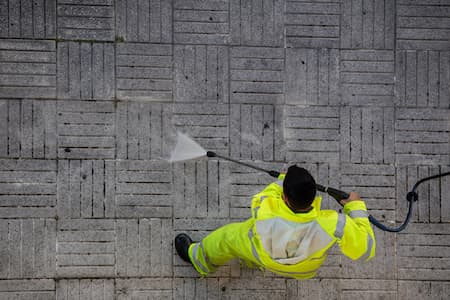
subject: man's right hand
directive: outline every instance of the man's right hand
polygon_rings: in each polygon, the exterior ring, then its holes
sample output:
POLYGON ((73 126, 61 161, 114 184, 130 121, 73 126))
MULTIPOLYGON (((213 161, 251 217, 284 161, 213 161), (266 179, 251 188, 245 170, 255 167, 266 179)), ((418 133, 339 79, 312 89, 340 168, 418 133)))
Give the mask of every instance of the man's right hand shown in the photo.
POLYGON ((343 206, 352 201, 356 201, 361 200, 361 198, 358 193, 352 191, 352 192, 349 193, 349 197, 348 199, 344 199, 339 202, 343 205, 343 206))

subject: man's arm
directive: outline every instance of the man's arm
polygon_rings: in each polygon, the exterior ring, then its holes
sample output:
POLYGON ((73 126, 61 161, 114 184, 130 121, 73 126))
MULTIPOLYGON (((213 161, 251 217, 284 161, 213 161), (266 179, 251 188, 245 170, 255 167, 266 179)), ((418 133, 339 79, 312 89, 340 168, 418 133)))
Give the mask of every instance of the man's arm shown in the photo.
POLYGON ((350 258, 354 260, 361 259, 366 261, 374 257, 376 244, 374 233, 368 219, 368 214, 366 206, 357 193, 351 192, 348 199, 341 200, 341 202, 344 206, 344 215, 341 215, 340 220, 341 224, 338 220, 338 226, 344 224, 342 236, 338 242, 342 252, 350 258))

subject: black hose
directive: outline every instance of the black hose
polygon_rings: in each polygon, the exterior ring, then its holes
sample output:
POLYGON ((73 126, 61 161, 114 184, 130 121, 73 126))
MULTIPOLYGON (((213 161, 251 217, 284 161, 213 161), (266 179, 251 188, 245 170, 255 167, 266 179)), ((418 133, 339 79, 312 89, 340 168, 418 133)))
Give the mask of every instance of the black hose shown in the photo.
POLYGON ((416 190, 419 185, 424 182, 427 181, 438 178, 450 175, 450 172, 448 172, 444 173, 438 174, 421 179, 417 182, 416 183, 413 187, 412 191, 411 192, 415 193, 416 190))
POLYGON ((404 222, 398 227, 392 228, 394 227, 388 227, 383 224, 374 217, 371 215, 368 216, 369 221, 375 226, 380 229, 384 231, 391 232, 399 232, 405 229, 409 222, 412 215, 413 205, 414 202, 409 202, 407 216, 404 222))
POLYGON ((424 182, 434 179, 439 178, 450 175, 450 171, 445 173, 442 173, 424 178, 415 183, 412 189, 407 195, 406 197, 409 204, 408 206, 408 210, 406 218, 402 224, 398 227, 392 228, 394 227, 388 227, 384 225, 377 220, 373 216, 369 215, 369 221, 374 225, 380 229, 384 231, 391 232, 399 232, 405 229, 409 222, 411 218, 413 209, 413 203, 418 201, 418 195, 416 191, 419 185, 424 182))

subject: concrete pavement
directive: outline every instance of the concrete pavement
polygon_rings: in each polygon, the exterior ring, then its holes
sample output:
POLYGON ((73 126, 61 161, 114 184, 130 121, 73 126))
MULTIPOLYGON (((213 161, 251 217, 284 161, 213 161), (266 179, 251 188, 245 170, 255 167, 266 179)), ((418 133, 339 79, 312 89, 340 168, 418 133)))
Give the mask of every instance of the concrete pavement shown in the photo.
MULTIPOLYGON (((334 247, 316 279, 301 282, 246 268, 233 261, 212 275, 202 279, 175 254, 172 240, 178 232, 188 232, 196 240, 223 224, 248 218, 251 195, 273 180, 267 175, 231 163, 211 159, 172 164, 167 162, 176 129, 186 133, 208 150, 279 171, 294 162, 309 169, 319 183, 362 194, 372 215, 389 225, 403 220, 406 213, 406 194, 419 178, 450 170, 450 0, 208 0, 4 0, 0 2, 0 299, 407 299, 448 299, 450 290, 450 177, 420 186, 419 199, 410 226, 401 234, 384 233, 376 228, 377 257, 368 263, 351 262, 334 247)), ((325 197, 324 208, 339 209, 332 198, 325 197)))

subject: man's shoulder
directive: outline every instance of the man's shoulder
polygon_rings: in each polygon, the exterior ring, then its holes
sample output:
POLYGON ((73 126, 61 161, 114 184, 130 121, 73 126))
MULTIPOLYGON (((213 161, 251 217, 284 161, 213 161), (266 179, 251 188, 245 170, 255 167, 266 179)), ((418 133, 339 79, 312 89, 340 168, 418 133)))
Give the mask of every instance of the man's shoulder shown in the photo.
POLYGON ((327 210, 320 210, 318 216, 318 218, 327 219, 336 219, 338 215, 338 212, 334 210, 330 210, 326 209, 327 210))
POLYGON ((333 210, 320 210, 319 214, 316 220, 319 224, 330 236, 334 236, 335 231, 339 213, 337 211, 333 210))

